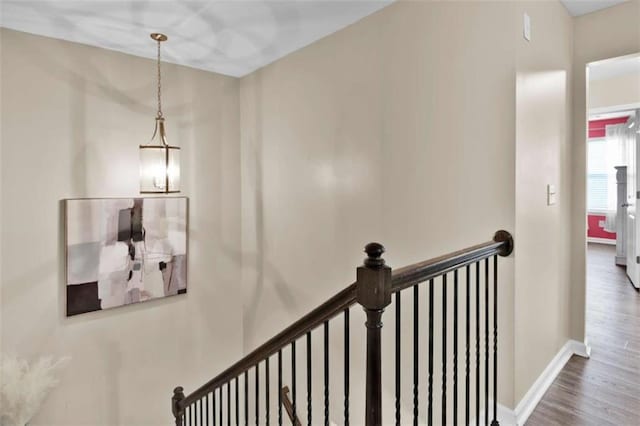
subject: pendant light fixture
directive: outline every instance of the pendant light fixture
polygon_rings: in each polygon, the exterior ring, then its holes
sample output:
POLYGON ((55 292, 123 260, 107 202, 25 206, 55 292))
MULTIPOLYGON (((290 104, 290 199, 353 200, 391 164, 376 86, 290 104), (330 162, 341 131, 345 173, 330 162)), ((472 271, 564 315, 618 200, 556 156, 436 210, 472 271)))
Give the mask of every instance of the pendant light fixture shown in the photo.
POLYGON ((170 146, 167 142, 165 131, 165 120, 162 112, 161 97, 161 64, 160 57, 161 43, 167 40, 167 36, 159 33, 151 33, 151 38, 157 42, 157 114, 155 120, 155 129, 149 144, 140 145, 140 193, 175 193, 180 192, 180 147, 170 146))

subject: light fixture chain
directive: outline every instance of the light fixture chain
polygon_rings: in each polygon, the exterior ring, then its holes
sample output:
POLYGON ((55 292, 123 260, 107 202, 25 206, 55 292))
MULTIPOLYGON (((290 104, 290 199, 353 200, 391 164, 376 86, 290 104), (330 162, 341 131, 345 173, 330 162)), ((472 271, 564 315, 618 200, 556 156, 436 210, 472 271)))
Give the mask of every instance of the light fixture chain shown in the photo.
POLYGON ((163 116, 162 110, 161 99, 161 42, 159 39, 157 42, 157 106, 158 108, 157 117, 160 118, 163 116))

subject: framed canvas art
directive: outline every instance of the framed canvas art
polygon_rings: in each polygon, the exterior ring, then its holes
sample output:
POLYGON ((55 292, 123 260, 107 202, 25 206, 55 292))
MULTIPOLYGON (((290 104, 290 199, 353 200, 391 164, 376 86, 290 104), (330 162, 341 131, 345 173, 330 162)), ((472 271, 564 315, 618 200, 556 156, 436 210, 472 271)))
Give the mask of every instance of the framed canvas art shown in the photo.
POLYGON ((184 197, 96 199, 65 199, 66 249, 66 312, 68 316, 126 305, 186 293, 187 289, 187 257, 188 199, 184 197))

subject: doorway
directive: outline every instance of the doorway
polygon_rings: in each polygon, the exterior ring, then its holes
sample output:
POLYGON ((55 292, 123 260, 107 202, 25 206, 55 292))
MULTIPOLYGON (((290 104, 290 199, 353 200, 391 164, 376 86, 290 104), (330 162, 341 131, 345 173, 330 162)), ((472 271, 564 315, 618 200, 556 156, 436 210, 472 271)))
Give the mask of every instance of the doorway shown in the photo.
POLYGON ((630 283, 635 289, 640 288, 640 218, 636 218, 640 210, 637 205, 640 193, 638 166, 640 143, 640 54, 636 54, 587 64, 587 97, 588 119, 587 158, 587 240, 589 245, 610 245, 615 247, 611 261, 623 269, 630 283))

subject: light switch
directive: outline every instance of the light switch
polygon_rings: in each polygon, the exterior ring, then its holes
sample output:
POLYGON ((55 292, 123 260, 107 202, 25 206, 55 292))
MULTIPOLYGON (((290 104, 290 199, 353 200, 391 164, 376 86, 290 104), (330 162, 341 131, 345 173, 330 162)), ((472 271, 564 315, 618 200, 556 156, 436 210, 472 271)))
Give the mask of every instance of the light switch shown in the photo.
POLYGON ((531 21, 530 16, 526 13, 524 13, 523 34, 525 40, 530 41, 531 41, 531 21))
POLYGON ((551 184, 547 184, 547 205, 550 206, 556 204, 556 198, 557 194, 556 193, 556 189, 555 185, 551 184))

